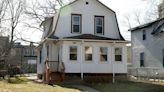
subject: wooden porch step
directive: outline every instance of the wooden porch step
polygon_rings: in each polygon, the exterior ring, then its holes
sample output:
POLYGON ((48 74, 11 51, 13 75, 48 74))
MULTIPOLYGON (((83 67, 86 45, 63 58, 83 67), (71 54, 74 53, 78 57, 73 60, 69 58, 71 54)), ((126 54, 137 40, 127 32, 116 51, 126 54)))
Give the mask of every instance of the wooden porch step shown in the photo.
POLYGON ((53 84, 60 83, 64 81, 64 77, 63 73, 57 72, 51 72, 50 75, 50 83, 53 84))

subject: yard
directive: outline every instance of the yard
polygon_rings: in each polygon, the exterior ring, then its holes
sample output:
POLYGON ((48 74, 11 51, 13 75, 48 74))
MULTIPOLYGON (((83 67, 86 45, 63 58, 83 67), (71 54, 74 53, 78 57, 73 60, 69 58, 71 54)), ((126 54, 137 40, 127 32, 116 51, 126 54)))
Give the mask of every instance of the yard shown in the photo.
POLYGON ((73 88, 69 88, 56 85, 52 86, 51 86, 44 84, 40 84, 32 82, 28 82, 16 83, 9 83, 5 80, 1 80, 0 83, 0 92, 81 92, 80 90, 73 88))
POLYGON ((104 84, 95 84, 89 85, 92 87, 96 89, 101 91, 102 92, 164 92, 164 85, 162 86, 163 85, 150 84, 146 83, 132 82, 118 82, 120 83, 116 83, 112 84, 114 83, 104 84))
MULTIPOLYGON (((17 80, 18 79, 11 78, 10 82, 9 84, 7 80, 0 80, 0 92, 82 92, 82 91, 78 89, 86 90, 84 89, 88 86, 82 85, 78 86, 74 85, 76 86, 65 85, 61 86, 57 85, 52 86, 44 84, 35 83, 31 81, 26 80, 26 78, 21 78, 17 80)), ((103 84, 99 83, 92 84, 88 84, 89 87, 87 88, 94 88, 100 91, 101 92, 164 92, 164 84, 160 85, 144 83, 136 82, 124 81, 124 82, 110 83, 103 84)), ((89 92, 91 91, 87 91, 85 92, 89 92)))

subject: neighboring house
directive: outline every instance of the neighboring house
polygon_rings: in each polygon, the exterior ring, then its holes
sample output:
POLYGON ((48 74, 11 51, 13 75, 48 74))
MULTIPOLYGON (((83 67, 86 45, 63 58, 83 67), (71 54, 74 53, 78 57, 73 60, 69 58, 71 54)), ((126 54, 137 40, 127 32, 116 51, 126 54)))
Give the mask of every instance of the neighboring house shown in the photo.
POLYGON ((131 33, 132 51, 132 55, 133 67, 137 68, 142 67, 148 67, 155 68, 153 67, 160 68, 164 68, 164 17, 163 19, 164 15, 164 0, 163 0, 162 4, 159 5, 159 18, 156 20, 152 22, 130 29, 131 33))
POLYGON ((5 62, 6 54, 5 54, 8 48, 9 44, 9 37, 5 36, 0 36, 0 69, 3 68, 5 68, 5 65, 4 67, 5 62))
MULTIPOLYGON (((43 28, 44 26, 44 31, 41 43, 38 47, 38 54, 37 71, 38 75, 42 75, 46 73, 45 67, 46 69, 45 62, 46 60, 51 61, 58 62, 58 65, 52 67, 56 67, 57 71, 62 71, 61 65, 63 61, 64 66, 65 74, 81 74, 81 78, 87 74, 127 74, 127 45, 128 41, 125 41, 120 33, 116 16, 116 13, 103 4, 98 0, 76 0, 71 3, 60 8, 60 9, 53 17, 47 18, 42 23, 43 28)), ((48 64, 51 65, 53 64, 48 64)))
POLYGON ((35 49, 36 46, 33 45, 33 43, 30 43, 30 45, 21 45, 21 43, 17 42, 17 44, 16 42, 11 50, 11 53, 8 59, 8 64, 13 65, 20 65, 24 73, 29 73, 33 72, 31 73, 36 73, 36 67, 37 53, 35 49))
POLYGON ((145 24, 132 29, 130 29, 131 33, 132 51, 132 55, 133 67, 139 68, 140 67, 151 67, 164 68, 164 29, 164 19, 162 18, 150 23, 145 24))

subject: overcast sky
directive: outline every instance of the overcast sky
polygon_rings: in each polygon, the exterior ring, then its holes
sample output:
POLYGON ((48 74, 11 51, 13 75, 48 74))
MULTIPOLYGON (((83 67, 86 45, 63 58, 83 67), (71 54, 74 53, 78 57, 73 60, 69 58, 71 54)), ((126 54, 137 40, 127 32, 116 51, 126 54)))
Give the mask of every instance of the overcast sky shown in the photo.
MULTIPOLYGON (((118 20, 119 26, 121 33, 124 37, 125 39, 130 40, 130 32, 128 32, 128 28, 123 25, 124 16, 127 14, 129 14, 135 11, 136 10, 146 11, 147 7, 149 7, 149 3, 147 2, 150 0, 99 0, 103 3, 116 12, 118 20)), ((42 33, 40 32, 33 32, 32 34, 26 33, 24 34, 29 34, 28 37, 30 34, 29 40, 36 41, 34 42, 40 41, 40 38, 42 33)))

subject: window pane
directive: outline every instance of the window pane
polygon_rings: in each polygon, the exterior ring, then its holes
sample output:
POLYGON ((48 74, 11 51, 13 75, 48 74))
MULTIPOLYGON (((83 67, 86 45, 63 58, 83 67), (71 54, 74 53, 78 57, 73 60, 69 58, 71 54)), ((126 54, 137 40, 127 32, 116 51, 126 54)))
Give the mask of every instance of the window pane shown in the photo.
POLYGON ((97 30, 96 33, 103 33, 103 31, 102 26, 97 26, 96 29, 97 30))
POLYGON ((100 47, 100 53, 103 54, 107 54, 108 50, 108 48, 106 47, 100 47))
POLYGON ((96 20, 96 25, 103 25, 103 18, 99 17, 97 17, 96 20))
POLYGON ((73 32, 80 32, 80 28, 79 25, 73 25, 73 32))
POLYGON ((122 61, 122 56, 120 55, 115 55, 115 61, 122 61))
POLYGON ((70 48, 70 52, 73 53, 77 53, 77 47, 75 46, 71 46, 70 48))
POLYGON ((70 60, 77 60, 77 46, 71 46, 70 49, 70 60))
POLYGON ((70 60, 77 60, 77 54, 70 54, 70 60))
POLYGON ((85 56, 85 60, 88 61, 92 61, 92 54, 86 54, 85 56))
POLYGON ((122 55, 122 48, 115 48, 115 55, 122 55))
POLYGON ((100 55, 100 60, 103 61, 107 61, 107 55, 100 55))
POLYGON ((92 61, 92 47, 87 46, 86 48, 85 46, 85 60, 88 61, 92 61))
POLYGON ((78 25, 80 24, 80 16, 73 16, 73 24, 78 25))

